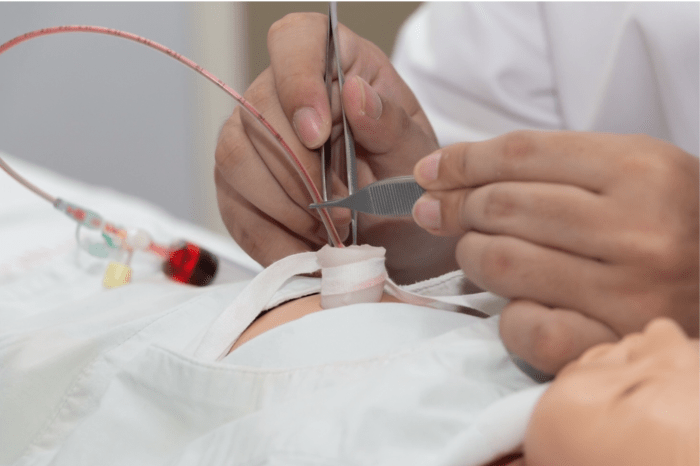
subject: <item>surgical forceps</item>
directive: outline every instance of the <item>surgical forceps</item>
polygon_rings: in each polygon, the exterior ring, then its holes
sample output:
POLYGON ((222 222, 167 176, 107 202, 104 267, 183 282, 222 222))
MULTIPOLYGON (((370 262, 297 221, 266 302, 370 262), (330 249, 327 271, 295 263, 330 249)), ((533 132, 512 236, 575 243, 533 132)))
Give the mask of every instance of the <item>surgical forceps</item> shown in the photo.
MULTIPOLYGON (((337 2, 330 2, 329 5, 325 68, 325 81, 329 102, 332 102, 333 69, 335 65, 340 95, 342 95, 342 88, 344 84, 344 76, 342 70, 338 33, 337 2)), ((356 159, 354 140, 345 115, 341 97, 340 102, 343 125, 343 135, 344 143, 346 180, 349 196, 357 190, 356 159)), ((332 154, 331 136, 321 148, 322 182, 322 193, 324 203, 328 201, 331 194, 332 169, 341 167, 337 154, 332 154)), ((353 210, 351 223, 352 233, 352 244, 357 244, 357 212, 353 210)))
MULTIPOLYGON (((357 187, 356 160, 354 141, 340 98, 341 111, 343 123, 343 134, 345 153, 345 167, 347 179, 348 197, 329 201, 332 169, 339 166, 339 162, 331 150, 331 137, 327 140, 321 149, 322 187, 323 203, 311 204, 309 208, 342 207, 350 208, 352 212, 351 226, 352 230, 352 244, 357 244, 357 212, 388 216, 403 216, 410 215, 413 206, 424 191, 415 181, 412 176, 404 176, 382 180, 371 184, 359 191, 357 187)), ((330 102, 332 98, 333 64, 336 68, 340 96, 344 83, 344 77, 342 72, 338 33, 337 8, 336 2, 330 2, 329 8, 326 53, 325 83, 330 102)))

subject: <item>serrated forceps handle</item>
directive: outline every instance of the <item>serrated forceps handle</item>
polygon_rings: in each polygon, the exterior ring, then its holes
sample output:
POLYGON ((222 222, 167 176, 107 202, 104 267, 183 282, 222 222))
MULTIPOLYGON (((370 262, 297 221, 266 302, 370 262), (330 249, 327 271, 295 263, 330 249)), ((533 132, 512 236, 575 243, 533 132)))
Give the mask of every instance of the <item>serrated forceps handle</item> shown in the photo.
POLYGON ((378 181, 367 186, 345 198, 339 199, 318 204, 311 204, 309 208, 342 207, 369 214, 383 216, 411 216, 414 204, 422 195, 425 191, 415 180, 413 176, 401 176, 378 181))

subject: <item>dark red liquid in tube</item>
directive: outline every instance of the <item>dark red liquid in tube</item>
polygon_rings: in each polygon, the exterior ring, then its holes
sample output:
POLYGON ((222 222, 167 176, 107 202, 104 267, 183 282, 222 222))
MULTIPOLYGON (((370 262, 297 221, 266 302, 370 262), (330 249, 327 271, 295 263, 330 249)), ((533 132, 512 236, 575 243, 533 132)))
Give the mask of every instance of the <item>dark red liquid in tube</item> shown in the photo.
POLYGON ((163 272, 173 280, 197 286, 204 286, 210 283, 216 274, 218 267, 218 258, 208 251, 194 244, 187 242, 183 242, 173 246, 170 251, 167 259, 163 264, 163 272))

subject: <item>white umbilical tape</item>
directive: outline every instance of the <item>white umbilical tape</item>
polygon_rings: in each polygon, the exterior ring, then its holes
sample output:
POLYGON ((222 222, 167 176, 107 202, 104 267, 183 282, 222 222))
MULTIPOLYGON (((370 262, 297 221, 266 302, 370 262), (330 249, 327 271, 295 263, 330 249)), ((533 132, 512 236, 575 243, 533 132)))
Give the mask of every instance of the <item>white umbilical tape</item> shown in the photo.
POLYGON ((386 278, 385 257, 386 250, 381 247, 375 247, 367 245, 360 246, 350 246, 342 249, 325 247, 318 251, 317 256, 322 271, 321 292, 321 306, 325 309, 359 303, 380 302, 386 278))
POLYGON ((375 286, 379 284, 383 285, 386 274, 384 263, 384 258, 375 258, 356 263, 331 267, 322 267, 322 274, 321 295, 330 295, 346 293, 375 286))
POLYGON ((285 257, 269 266, 254 278, 248 285, 220 315, 211 325, 195 351, 194 356, 198 358, 219 360, 225 356, 236 341, 245 330, 257 317, 278 289, 283 286, 286 281, 297 274, 311 273, 318 270, 319 266, 314 252, 306 252, 285 257))
POLYGON ((427 296, 408 291, 395 284, 390 278, 387 278, 385 288, 388 293, 407 303, 412 304, 426 306, 431 306, 438 303, 444 303, 461 307, 471 308, 491 316, 499 314, 509 301, 507 299, 489 292, 483 292, 464 295, 446 296, 427 296))
POLYGON ((224 357, 240 336, 266 307, 276 292, 293 276, 322 270, 321 289, 321 304, 324 309, 353 304, 379 302, 384 290, 409 304, 429 306, 439 303, 445 303, 472 308, 490 315, 498 314, 507 302, 504 298, 486 292, 460 296, 426 296, 406 290, 395 284, 387 275, 385 264, 385 248, 365 245, 342 248, 326 246, 317 252, 307 252, 286 257, 276 262, 261 272, 251 282, 208 328, 194 353, 194 357, 219 360, 224 357))

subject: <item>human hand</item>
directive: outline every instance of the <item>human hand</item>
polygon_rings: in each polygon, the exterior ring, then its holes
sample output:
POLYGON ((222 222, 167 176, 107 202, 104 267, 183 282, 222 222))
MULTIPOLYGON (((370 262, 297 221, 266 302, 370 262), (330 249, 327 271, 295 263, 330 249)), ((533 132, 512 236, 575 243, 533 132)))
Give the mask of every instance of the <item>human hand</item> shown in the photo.
MULTIPOLYGON (((289 254, 317 249, 328 241, 317 211, 307 208, 312 201, 302 183, 281 153, 266 139, 256 122, 238 107, 222 130, 217 148, 215 176, 219 206, 225 224, 237 243, 256 260, 265 266, 289 254)), ((357 145, 357 173, 359 187, 387 177, 409 174, 417 160, 438 147, 432 128, 414 96, 398 75, 386 56, 373 44, 339 25, 342 65, 346 80, 342 95, 344 107, 357 145)), ((282 135, 320 186, 320 160, 316 151, 332 133, 335 147, 341 148, 340 130, 342 125, 336 82, 332 110, 324 83, 327 16, 318 14, 291 14, 274 24, 268 33, 268 46, 272 65, 256 79, 244 95, 282 135)), ((458 268, 453 257, 455 240, 432 237, 416 226, 410 218, 399 220, 360 215, 358 232, 360 241, 387 248, 387 266, 392 277, 400 282, 422 278, 420 272, 434 274, 458 268), (446 257, 434 270, 423 266, 428 260, 446 257), (400 253, 406 251, 416 251, 415 255, 400 253)), ((343 239, 348 235, 350 217, 348 209, 332 209, 331 215, 343 239)), ((347 190, 338 177, 333 177, 333 195, 347 195, 347 190)))
POLYGON ((675 319, 691 337, 698 336, 698 159, 672 145, 646 136, 564 132, 515 132, 484 142, 456 144, 442 149, 438 165, 434 156, 423 159, 414 170, 417 181, 429 191, 414 206, 414 219, 436 235, 462 235, 456 250, 457 261, 467 277, 480 287, 512 299, 501 315, 500 330, 505 347, 538 369, 552 374, 596 344, 618 340, 621 336, 641 330, 654 317, 665 316, 675 319), (429 182, 430 172, 438 177, 429 182))

